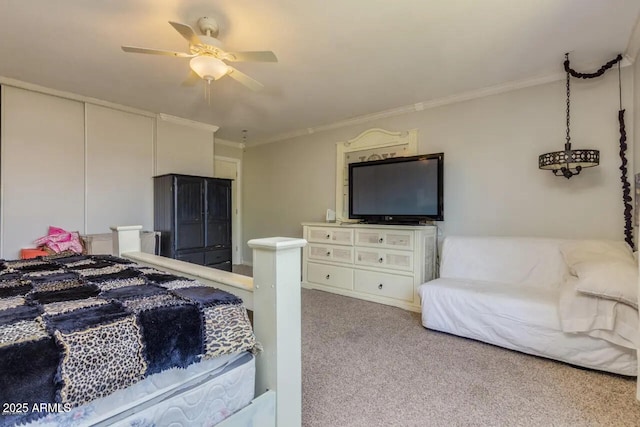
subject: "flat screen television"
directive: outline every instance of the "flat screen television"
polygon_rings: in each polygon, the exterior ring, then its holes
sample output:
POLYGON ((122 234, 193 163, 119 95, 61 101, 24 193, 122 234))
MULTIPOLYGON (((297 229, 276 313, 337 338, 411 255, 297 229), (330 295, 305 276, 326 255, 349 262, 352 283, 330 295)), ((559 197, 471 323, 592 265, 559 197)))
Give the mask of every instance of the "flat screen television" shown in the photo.
POLYGON ((349 218, 362 220, 368 223, 420 223, 430 220, 443 221, 443 170, 444 152, 407 157, 403 157, 349 164, 349 218))

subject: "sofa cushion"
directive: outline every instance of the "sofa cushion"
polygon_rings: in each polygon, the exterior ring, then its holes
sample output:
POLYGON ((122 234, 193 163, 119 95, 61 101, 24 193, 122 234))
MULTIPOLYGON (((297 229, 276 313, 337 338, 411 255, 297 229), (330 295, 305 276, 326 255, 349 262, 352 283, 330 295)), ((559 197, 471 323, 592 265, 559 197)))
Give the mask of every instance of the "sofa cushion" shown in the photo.
MULTIPOLYGON (((475 318, 476 322, 464 322, 470 325, 474 325, 483 331, 469 331, 463 336, 483 336, 491 331, 491 322, 483 322, 482 318, 501 319, 507 319, 511 322, 534 329, 538 328, 560 330, 560 325, 557 310, 557 304, 559 296, 559 288, 531 287, 475 280, 439 278, 419 286, 419 293, 423 302, 423 315, 438 305, 453 318, 475 318)), ((514 335, 519 335, 521 331, 513 330, 514 335)), ((451 324, 462 325, 455 321, 451 324)))
POLYGON ((568 274, 568 269, 558 247, 563 240, 557 239, 522 237, 464 237, 450 236, 445 239, 443 244, 440 268, 440 277, 475 280, 525 286, 545 287, 558 288, 568 274))

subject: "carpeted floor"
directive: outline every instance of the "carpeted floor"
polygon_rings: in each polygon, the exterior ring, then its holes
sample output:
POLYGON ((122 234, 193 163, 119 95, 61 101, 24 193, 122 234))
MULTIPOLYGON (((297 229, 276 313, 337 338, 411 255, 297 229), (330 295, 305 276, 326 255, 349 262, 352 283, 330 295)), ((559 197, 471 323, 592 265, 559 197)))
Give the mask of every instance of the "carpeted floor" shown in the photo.
POLYGON ((384 426, 640 426, 640 403, 635 400, 635 379, 576 368, 569 365, 523 354, 482 343, 425 329, 421 326, 419 314, 391 307, 323 292, 302 289, 303 373, 303 426, 311 427, 384 426))
MULTIPOLYGON (((302 349, 303 427, 323 427, 500 426, 570 427, 587 426, 640 426, 640 402, 635 400, 636 380, 632 378, 578 368, 562 363, 527 355, 471 340, 429 330, 422 327, 419 314, 396 308, 323 292, 302 289, 302 349)), ((251 267, 234 266, 234 272, 252 276, 251 267)))

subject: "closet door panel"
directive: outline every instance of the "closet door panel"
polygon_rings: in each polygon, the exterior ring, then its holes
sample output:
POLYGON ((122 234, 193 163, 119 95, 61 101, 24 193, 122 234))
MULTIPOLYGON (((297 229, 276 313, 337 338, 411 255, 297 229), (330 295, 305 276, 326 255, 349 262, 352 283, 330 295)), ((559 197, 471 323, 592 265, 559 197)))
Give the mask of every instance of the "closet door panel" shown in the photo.
POLYGON ((95 105, 87 104, 87 233, 107 233, 112 225, 141 225, 148 230, 153 229, 153 118, 95 105))
POLYGON ((33 247, 33 240, 46 234, 50 225, 58 226, 70 231, 84 232, 84 105, 79 102, 17 88, 2 86, 2 136, 1 177, 3 193, 2 206, 2 244, 0 256, 9 259, 18 258, 20 249, 24 247, 33 247))

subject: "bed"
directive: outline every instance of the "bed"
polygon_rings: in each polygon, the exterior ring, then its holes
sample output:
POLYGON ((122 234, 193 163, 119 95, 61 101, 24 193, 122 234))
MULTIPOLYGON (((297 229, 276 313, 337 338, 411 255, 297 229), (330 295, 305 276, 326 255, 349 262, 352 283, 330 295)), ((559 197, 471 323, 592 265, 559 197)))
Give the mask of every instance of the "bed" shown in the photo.
POLYGON ((254 279, 140 252, 140 226, 113 227, 114 256, 81 255, 39 258, 34 260, 3 261, 0 267, 0 402, 3 406, 0 425, 70 426, 101 425, 256 425, 301 425, 300 350, 300 249, 306 242, 300 239, 276 238, 251 240, 248 245, 254 249, 254 279), (254 329, 247 315, 247 308, 254 311, 254 329))

